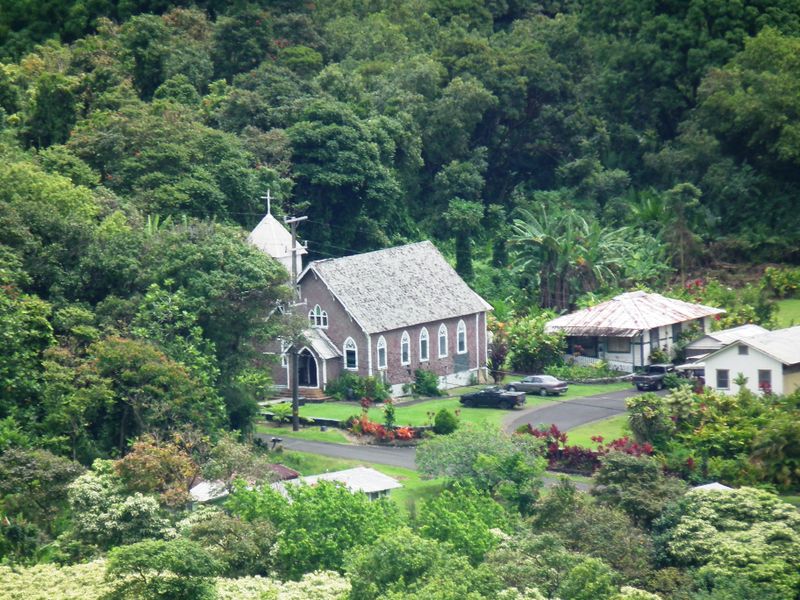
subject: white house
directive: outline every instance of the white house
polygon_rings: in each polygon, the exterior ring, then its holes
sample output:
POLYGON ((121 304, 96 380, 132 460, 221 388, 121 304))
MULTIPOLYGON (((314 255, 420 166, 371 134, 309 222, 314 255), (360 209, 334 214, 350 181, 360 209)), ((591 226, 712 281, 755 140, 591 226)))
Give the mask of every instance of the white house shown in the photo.
POLYGON ((403 487, 397 480, 374 469, 367 467, 358 467, 350 469, 310 476, 301 477, 296 479, 273 483, 272 487, 287 497, 287 485, 314 485, 320 481, 330 481, 339 483, 345 487, 351 492, 363 492, 372 500, 388 494, 390 490, 403 487))
POLYGON ((741 374, 747 378, 746 387, 756 393, 769 390, 777 394, 789 394, 800 388, 800 326, 768 332, 736 341, 706 356, 704 360, 707 385, 727 394, 736 394, 740 387, 733 382, 741 374))
POLYGON ((725 312, 724 310, 665 297, 659 294, 636 291, 619 295, 608 301, 552 320, 546 326, 546 332, 561 331, 567 335, 568 354, 580 363, 589 364, 605 359, 611 367, 624 371, 632 371, 637 367, 651 364, 650 355, 653 349, 662 349, 669 353, 681 334, 694 326, 701 332, 709 332, 712 318, 725 312))
POLYGON ((747 324, 740 326, 711 332, 698 339, 693 341, 685 347, 687 361, 697 360, 706 355, 734 342, 758 335, 769 333, 767 329, 755 324, 747 324))

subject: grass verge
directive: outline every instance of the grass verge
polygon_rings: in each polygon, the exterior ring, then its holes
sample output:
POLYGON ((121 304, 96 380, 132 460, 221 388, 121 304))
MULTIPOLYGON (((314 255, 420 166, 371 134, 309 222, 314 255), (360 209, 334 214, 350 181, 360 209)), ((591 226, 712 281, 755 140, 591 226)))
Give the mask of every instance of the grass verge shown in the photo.
POLYGON ((778 309, 777 316, 777 320, 779 327, 784 328, 800 324, 800 299, 786 299, 777 301, 778 309))
POLYGON ((627 428, 628 416, 623 414, 583 425, 567 431, 568 440, 567 444, 591 448, 597 447, 597 443, 592 441, 591 438, 597 436, 602 436, 605 442, 620 438, 630 434, 627 428))
POLYGON ((334 428, 328 428, 327 431, 321 431, 318 426, 303 427, 297 432, 293 431, 291 425, 283 424, 279 426, 271 423, 257 424, 255 432, 273 436, 288 437, 312 441, 328 442, 333 443, 349 443, 349 440, 341 430, 334 428))

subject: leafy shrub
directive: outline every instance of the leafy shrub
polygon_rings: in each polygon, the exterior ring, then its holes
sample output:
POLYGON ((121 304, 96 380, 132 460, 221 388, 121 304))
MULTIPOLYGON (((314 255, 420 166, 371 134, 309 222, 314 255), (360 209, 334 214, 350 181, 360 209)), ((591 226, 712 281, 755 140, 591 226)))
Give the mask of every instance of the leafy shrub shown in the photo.
POLYGON ((663 383, 664 387, 668 389, 675 389, 681 387, 690 385, 689 381, 680 377, 675 373, 668 373, 664 376, 663 383))
POLYGON ((390 398, 390 393, 388 388, 379 378, 372 376, 362 377, 356 374, 346 372, 341 375, 327 384, 325 390, 327 394, 338 400, 360 400, 365 398, 373 402, 381 402, 390 398))
POLYGON ((270 410, 274 415, 278 423, 288 423, 292 418, 292 405, 289 403, 281 403, 270 406, 270 410))
POLYGON ((648 443, 640 444, 626 437, 613 440, 604 444, 603 436, 596 436, 591 439, 597 443, 596 449, 592 449, 568 444, 568 438, 567 433, 563 432, 554 424, 549 427, 542 426, 535 428, 529 423, 521 433, 527 433, 544 442, 543 452, 548 461, 550 469, 571 472, 577 472, 588 475, 593 473, 601 466, 601 458, 612 452, 618 452, 634 456, 651 455, 654 447, 648 443))
POLYGON ((561 364, 566 347, 565 338, 562 332, 546 333, 545 328, 546 323, 555 317, 554 313, 548 312, 543 312, 538 315, 529 315, 511 323, 508 329, 508 341, 509 347, 508 360, 513 370, 520 372, 539 372, 547 366, 561 364))
POLYGON ((436 434, 445 435, 454 432, 459 426, 458 420, 454 413, 446 408, 442 408, 437 413, 434 421, 433 430, 436 434))
POLYGON ((766 289, 770 291, 774 297, 781 298, 794 297, 800 288, 800 268, 794 267, 767 267, 762 278, 762 283, 766 289))
POLYGON ((411 390, 415 396, 432 396, 437 397, 443 395, 439 387, 439 378, 434 372, 417 368, 415 371, 415 380, 411 390))
POLYGON ((746 285, 742 288, 736 289, 726 286, 715 280, 705 281, 701 279, 688 281, 685 287, 678 290, 673 290, 673 295, 684 300, 724 308, 727 313, 715 316, 715 329, 723 329, 750 323, 759 324, 769 328, 774 325, 774 317, 777 306, 769 297, 769 291, 763 286, 746 285))
POLYGON ((545 373, 563 380, 573 382, 578 382, 599 379, 618 377, 624 375, 625 373, 610 368, 607 362, 603 361, 599 361, 590 365, 581 365, 573 363, 569 363, 562 365, 553 365, 549 366, 544 369, 545 373))
POLYGON ((637 440, 641 442, 649 442, 656 445, 670 437, 675 427, 673 422, 670 418, 669 412, 664 401, 653 393, 646 393, 629 398, 626 402, 629 415, 629 425, 637 440))
POLYGON ((385 427, 389 430, 393 429, 395 422, 395 408, 393 402, 387 402, 384 408, 384 423, 385 427))
POLYGON ((659 348, 654 348, 650 353, 649 358, 651 363, 657 364, 660 363, 669 363, 670 359, 669 355, 666 350, 659 348))

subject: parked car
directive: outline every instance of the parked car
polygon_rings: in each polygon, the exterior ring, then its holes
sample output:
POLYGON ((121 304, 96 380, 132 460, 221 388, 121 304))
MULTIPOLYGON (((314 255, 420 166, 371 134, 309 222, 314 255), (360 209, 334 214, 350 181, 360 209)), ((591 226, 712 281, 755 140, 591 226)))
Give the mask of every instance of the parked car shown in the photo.
POLYGON ((461 404, 468 407, 483 406, 511 409, 515 407, 524 405, 526 401, 526 396, 525 392, 518 392, 505 390, 499 386, 492 386, 476 392, 462 395, 460 399, 461 404))
POLYGON ((568 384, 552 376, 546 375, 535 375, 528 376, 519 381, 509 383, 505 388, 510 391, 522 391, 528 393, 535 393, 542 396, 551 395, 555 396, 566 393, 568 389, 568 384))
POLYGON ((638 390, 642 391, 647 390, 661 390, 664 386, 664 377, 669 373, 675 373, 675 366, 671 364, 651 364, 646 367, 644 371, 635 375, 632 380, 632 384, 636 386, 638 390))

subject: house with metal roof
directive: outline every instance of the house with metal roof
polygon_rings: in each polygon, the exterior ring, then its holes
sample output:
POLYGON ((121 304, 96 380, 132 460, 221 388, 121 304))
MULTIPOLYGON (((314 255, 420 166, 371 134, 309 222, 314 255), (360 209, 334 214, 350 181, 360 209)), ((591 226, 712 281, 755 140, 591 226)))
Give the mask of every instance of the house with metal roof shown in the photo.
POLYGON ((756 393, 790 394, 800 388, 800 326, 795 326, 737 340, 704 357, 706 384, 719 391, 728 394, 736 394, 740 387, 735 382, 740 375, 746 378, 745 387, 756 393))
POLYGON ((763 334, 769 332, 766 328, 753 324, 746 324, 741 326, 710 332, 686 345, 685 349, 687 361, 698 360, 706 355, 738 340, 763 334))
POLYGON ((598 305, 556 318, 546 325, 546 332, 562 331, 566 334, 569 358, 583 365, 605 360, 614 368, 624 371, 632 371, 637 367, 651 364, 651 352, 657 348, 671 354, 675 344, 685 332, 694 331, 705 333, 710 332, 712 319, 726 312, 721 309, 666 297, 660 294, 636 291, 622 294, 598 305))
MULTIPOLYGON (((346 371, 364 376, 377 376, 391 386, 393 395, 401 395, 403 386, 414 381, 416 369, 436 372, 443 387, 467 384, 471 378, 485 379, 487 358, 487 313, 492 307, 466 284, 430 241, 415 243, 346 257, 313 261, 299 274, 298 285, 301 301, 305 304, 309 327, 305 335, 307 342, 299 351, 298 387, 324 389, 327 383, 346 371)), ((288 388, 290 379, 288 361, 283 347, 282 361, 272 372, 276 385, 288 388)))
POLYGON ((288 497, 287 486, 298 485, 315 485, 321 481, 329 481, 339 483, 354 493, 361 492, 366 494, 372 501, 387 494, 393 489, 403 487, 397 480, 374 469, 367 467, 356 467, 356 468, 310 476, 301 477, 297 479, 277 482, 272 484, 273 489, 288 497))

